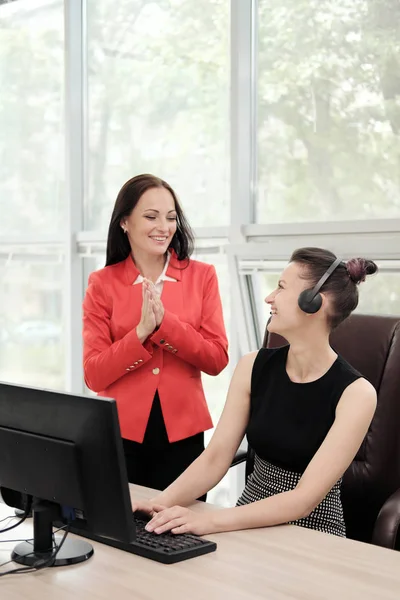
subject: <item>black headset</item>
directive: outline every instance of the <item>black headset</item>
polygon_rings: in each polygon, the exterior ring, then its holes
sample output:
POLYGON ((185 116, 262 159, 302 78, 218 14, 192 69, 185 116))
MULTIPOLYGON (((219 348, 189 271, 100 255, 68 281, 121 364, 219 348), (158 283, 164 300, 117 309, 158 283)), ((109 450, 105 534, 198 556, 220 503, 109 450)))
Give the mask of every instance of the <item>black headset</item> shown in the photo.
POLYGON ((321 308, 322 302, 322 297, 319 291, 323 285, 326 281, 340 264, 343 263, 341 259, 337 258, 330 266, 328 269, 312 289, 307 289, 301 292, 298 299, 298 304, 301 310, 306 313, 310 314, 314 314, 321 308))

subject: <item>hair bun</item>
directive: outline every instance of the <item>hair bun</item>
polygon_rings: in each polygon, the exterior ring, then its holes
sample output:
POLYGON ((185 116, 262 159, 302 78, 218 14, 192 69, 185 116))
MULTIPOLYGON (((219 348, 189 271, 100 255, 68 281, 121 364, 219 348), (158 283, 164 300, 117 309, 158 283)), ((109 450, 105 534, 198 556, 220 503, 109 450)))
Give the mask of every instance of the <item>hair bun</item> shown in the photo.
POLYGON ((347 271, 351 280, 356 284, 358 284, 365 281, 367 275, 373 274, 377 272, 378 268, 375 262, 362 258, 354 258, 347 261, 346 266, 347 271))

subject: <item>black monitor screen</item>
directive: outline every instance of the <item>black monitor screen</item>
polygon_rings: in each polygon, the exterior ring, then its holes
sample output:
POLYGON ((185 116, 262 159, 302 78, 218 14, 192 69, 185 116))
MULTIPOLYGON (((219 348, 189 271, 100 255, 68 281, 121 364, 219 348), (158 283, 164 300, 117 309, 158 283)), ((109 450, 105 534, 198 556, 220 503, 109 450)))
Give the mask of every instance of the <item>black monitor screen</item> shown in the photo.
POLYGON ((115 400, 25 387, 2 383, 0 389, 0 487, 33 497, 35 509, 35 501, 45 501, 60 508, 59 516, 71 519, 75 528, 123 541, 130 542, 135 536, 127 476, 115 400))

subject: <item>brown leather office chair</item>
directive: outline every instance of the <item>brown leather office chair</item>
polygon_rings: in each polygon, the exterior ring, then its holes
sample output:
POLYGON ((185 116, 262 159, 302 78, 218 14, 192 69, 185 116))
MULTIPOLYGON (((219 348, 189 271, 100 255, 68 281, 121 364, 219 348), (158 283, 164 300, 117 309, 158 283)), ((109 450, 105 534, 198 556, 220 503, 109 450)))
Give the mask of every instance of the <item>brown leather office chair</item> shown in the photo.
MULTIPOLYGON (((367 379, 373 384, 377 391, 378 399, 377 408, 369 430, 355 458, 343 477, 342 498, 347 534, 350 538, 391 548, 400 549, 400 534, 399 530, 400 518, 400 317, 353 314, 331 334, 331 346, 367 379)), ((246 460, 246 478, 253 469, 253 454, 251 449, 246 453, 240 452, 236 455, 233 465, 246 460)), ((277 347, 287 344, 286 340, 280 336, 266 332, 263 347, 277 347)))

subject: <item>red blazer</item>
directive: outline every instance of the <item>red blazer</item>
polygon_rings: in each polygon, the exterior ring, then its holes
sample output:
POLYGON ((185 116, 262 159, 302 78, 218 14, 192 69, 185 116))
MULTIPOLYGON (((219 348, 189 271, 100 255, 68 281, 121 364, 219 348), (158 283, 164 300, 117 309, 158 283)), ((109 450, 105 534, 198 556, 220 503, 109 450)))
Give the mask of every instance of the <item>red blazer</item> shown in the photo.
POLYGON ((131 257, 119 263, 104 268, 91 274, 83 305, 84 376, 87 387, 103 396, 115 398, 117 403, 122 437, 142 443, 156 389, 158 390, 167 433, 170 442, 186 438, 212 427, 212 422, 206 402, 201 379, 201 371, 214 375, 219 374, 228 363, 228 347, 215 268, 210 265, 191 259, 186 269, 173 252, 166 274, 178 281, 164 281, 161 298, 166 312, 160 327, 141 345, 136 333, 136 327, 140 320, 142 303, 142 284, 133 284, 139 273, 131 257))

